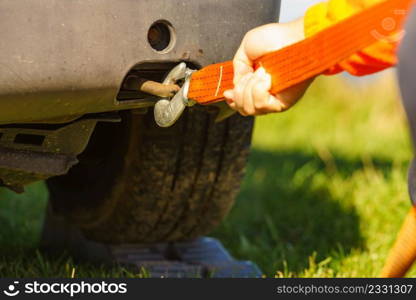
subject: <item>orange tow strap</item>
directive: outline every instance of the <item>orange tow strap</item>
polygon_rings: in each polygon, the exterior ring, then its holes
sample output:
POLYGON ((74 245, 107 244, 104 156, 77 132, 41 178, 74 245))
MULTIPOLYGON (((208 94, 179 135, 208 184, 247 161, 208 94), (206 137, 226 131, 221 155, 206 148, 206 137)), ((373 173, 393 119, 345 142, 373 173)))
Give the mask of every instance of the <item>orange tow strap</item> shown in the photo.
MULTIPOLYGON (((272 84, 271 93, 277 93, 322 73, 331 67, 343 61, 356 52, 369 46, 378 41, 380 37, 395 38, 391 35, 400 33, 389 31, 383 28, 383 20, 394 21, 398 30, 402 27, 407 12, 414 0, 387 0, 371 7, 332 26, 305 40, 266 55, 255 61, 255 68, 262 66, 272 77, 272 84)), ((188 95, 188 98, 194 100, 200 104, 208 104, 224 100, 223 94, 225 90, 233 88, 233 63, 229 61, 208 66, 192 74, 188 95)))
POLYGON ((392 278, 397 277, 403 277, 411 267, 416 259, 416 207, 412 207, 412 208, 407 216, 397 237, 394 245, 390 252, 382 271, 381 276, 382 277, 392 278))

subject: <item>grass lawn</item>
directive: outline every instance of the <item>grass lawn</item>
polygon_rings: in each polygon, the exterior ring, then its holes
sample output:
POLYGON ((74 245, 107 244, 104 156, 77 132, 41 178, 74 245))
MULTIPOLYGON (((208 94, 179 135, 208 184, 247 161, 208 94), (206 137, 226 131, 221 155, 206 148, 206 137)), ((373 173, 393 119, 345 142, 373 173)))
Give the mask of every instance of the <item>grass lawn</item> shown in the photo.
MULTIPOLYGON (((245 180, 235 206, 228 219, 212 235, 221 239, 237 258, 252 260, 259 264, 266 276, 317 277, 360 277, 377 276, 402 221, 410 206, 407 194, 406 177, 407 167, 411 152, 405 122, 391 74, 387 74, 381 78, 359 83, 340 78, 325 78, 318 80, 302 102, 292 110, 283 114, 266 116, 257 119, 253 142, 253 146, 245 180)), ((32 277, 36 276, 59 277, 70 277, 73 271, 77 277, 140 276, 140 272, 133 272, 115 268, 111 269, 76 263, 72 258, 64 254, 60 258, 48 259, 36 250, 47 195, 43 182, 29 187, 24 195, 16 195, 6 190, 0 190, 0 277, 32 277)), ((416 268, 409 275, 416 276, 416 268)))

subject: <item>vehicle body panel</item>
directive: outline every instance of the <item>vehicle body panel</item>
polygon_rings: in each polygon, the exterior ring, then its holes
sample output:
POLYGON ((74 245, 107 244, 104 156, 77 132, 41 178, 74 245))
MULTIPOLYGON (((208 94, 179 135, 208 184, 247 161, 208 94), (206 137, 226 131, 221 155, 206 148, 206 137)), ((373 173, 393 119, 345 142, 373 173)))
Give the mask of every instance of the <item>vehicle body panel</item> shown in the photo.
POLYGON ((42 1, 22 0, 0 0, 0 28, 2 39, 0 46, 0 124, 16 123, 49 122, 70 116, 79 116, 87 113, 111 111, 141 107, 142 103, 133 101, 118 102, 116 97, 125 76, 137 63, 162 61, 171 62, 188 61, 200 66, 231 59, 245 33, 251 28, 267 23, 277 21, 280 1, 274 0, 112 0, 46 0, 42 1), (167 53, 159 53, 152 49, 147 40, 148 29, 156 20, 167 20, 172 24, 176 33, 176 45, 167 53))

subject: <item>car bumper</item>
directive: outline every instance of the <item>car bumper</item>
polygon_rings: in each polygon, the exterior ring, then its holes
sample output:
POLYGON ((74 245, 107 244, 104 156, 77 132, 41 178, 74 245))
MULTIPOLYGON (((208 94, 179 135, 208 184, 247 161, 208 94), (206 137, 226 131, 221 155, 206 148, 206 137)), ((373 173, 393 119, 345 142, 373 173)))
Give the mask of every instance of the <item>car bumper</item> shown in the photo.
POLYGON ((245 33, 252 28, 269 22, 278 21, 279 0, 122 0, 74 0, 70 1, 54 0, 37 1, 27 0, 12 1, 0 0, 0 16, 2 43, 0 54, 0 123, 46 122, 89 113, 137 108, 145 105, 139 101, 118 101, 117 96, 123 79, 132 68, 143 62, 171 62, 187 61, 200 66, 231 59, 245 33), (173 27, 177 41, 170 51, 158 52, 150 47, 147 36, 149 27, 157 20, 167 20, 173 27))

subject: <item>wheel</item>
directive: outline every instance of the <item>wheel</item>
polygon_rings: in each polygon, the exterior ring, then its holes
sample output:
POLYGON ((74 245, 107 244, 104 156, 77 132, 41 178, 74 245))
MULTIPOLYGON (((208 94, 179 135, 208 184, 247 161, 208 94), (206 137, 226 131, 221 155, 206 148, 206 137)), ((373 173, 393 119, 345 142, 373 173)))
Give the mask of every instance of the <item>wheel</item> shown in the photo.
POLYGON ((158 128, 153 119, 153 111, 143 114, 131 112, 121 112, 122 123, 99 123, 93 134, 86 150, 79 157, 80 163, 72 168, 67 175, 52 178, 48 180, 50 200, 54 213, 62 215, 73 224, 77 225, 88 239, 100 242, 116 244, 123 243, 147 243, 185 240, 194 238, 208 233, 220 223, 230 210, 242 179, 250 144, 253 123, 253 119, 235 115, 220 123, 214 123, 216 112, 202 107, 195 107, 187 110, 178 122, 170 128, 158 128))

